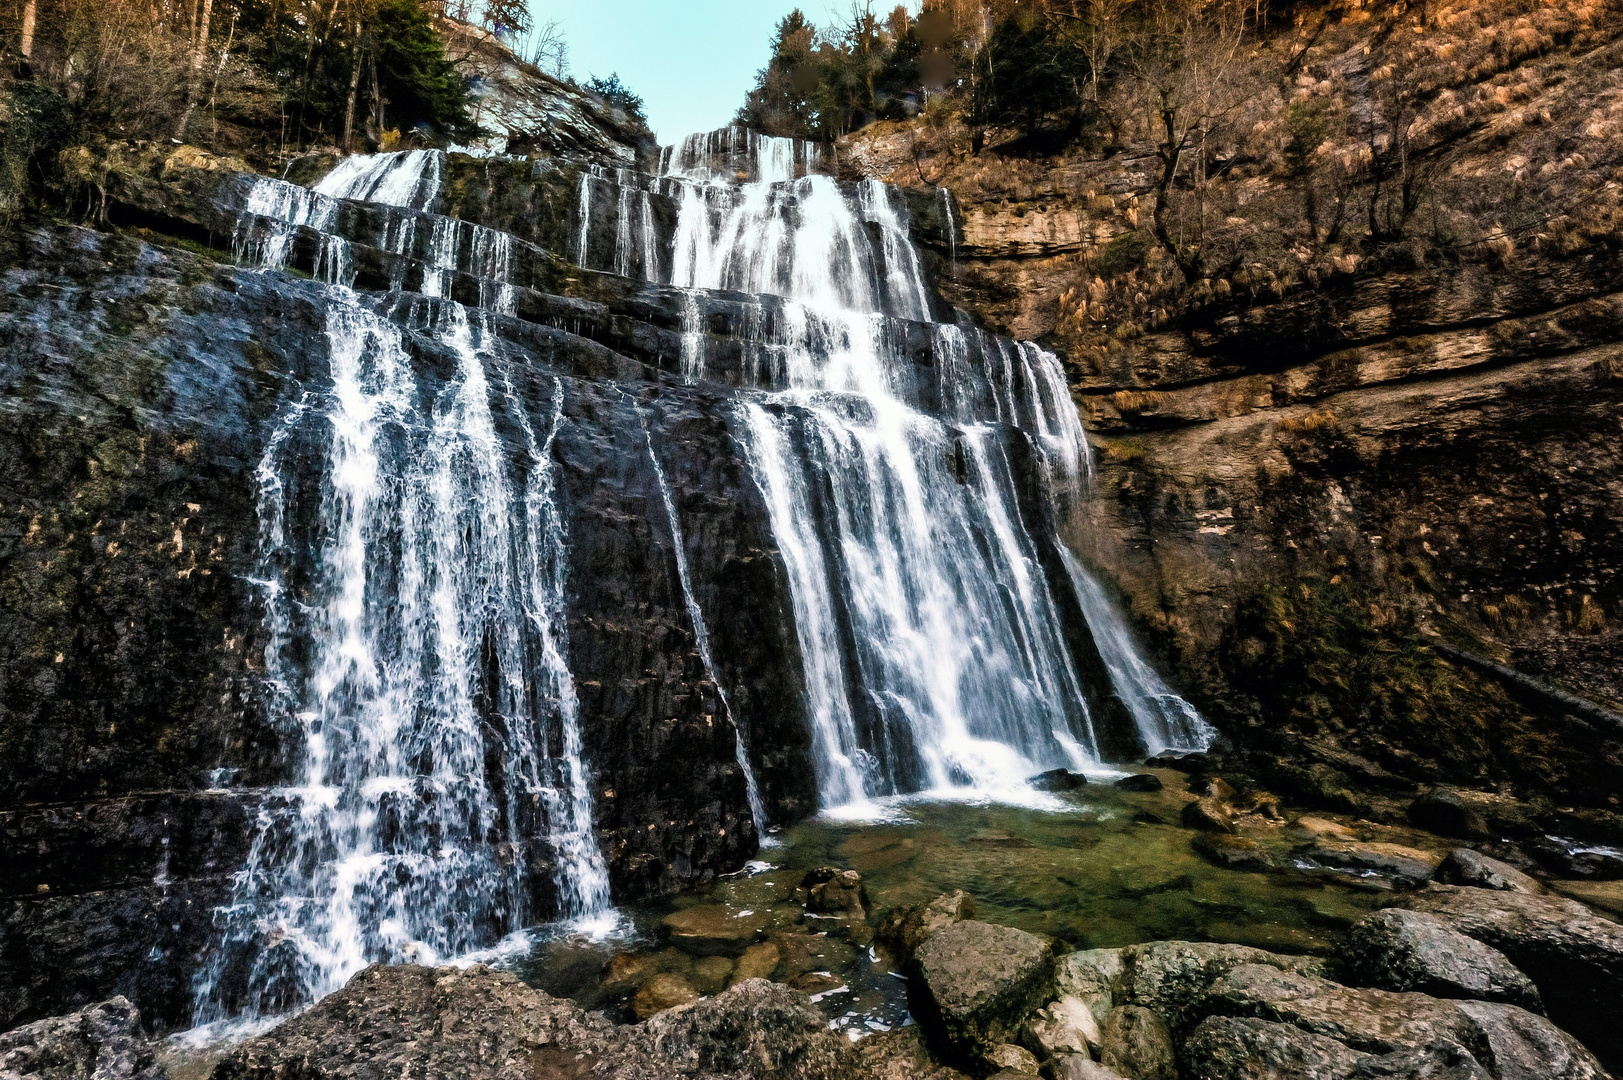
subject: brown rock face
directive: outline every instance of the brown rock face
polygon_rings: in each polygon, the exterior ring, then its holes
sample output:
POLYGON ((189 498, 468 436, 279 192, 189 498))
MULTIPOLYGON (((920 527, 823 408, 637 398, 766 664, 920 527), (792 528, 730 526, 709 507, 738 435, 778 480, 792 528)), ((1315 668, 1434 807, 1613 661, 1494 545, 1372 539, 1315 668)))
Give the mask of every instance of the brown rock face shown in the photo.
MULTIPOLYGON (((1064 356, 1098 455, 1094 497, 1072 540, 1117 585, 1184 690, 1253 757, 1253 768, 1272 790, 1351 810, 1367 806, 1371 791, 1406 802, 1431 785, 1514 786, 1616 813, 1608 800, 1623 784, 1623 724, 1574 713, 1425 643, 1434 628, 1468 651, 1605 704, 1623 702, 1623 532, 1617 529, 1623 325, 1614 195, 1601 208, 1575 193, 1618 182, 1612 156, 1591 156, 1614 131, 1595 120, 1619 25, 1573 2, 1545 9, 1572 44, 1433 68, 1429 57, 1462 55, 1516 29, 1522 9, 1489 0, 1454 28, 1396 13, 1320 26, 1323 35, 1283 29, 1257 53, 1245 78, 1271 79, 1269 53, 1300 57, 1298 89, 1253 104, 1228 138, 1225 173, 1191 195, 1179 228, 1201 219, 1226 254, 1185 281, 1150 228, 1159 168, 1153 131, 1129 116, 1140 102, 1124 87, 1110 132, 1047 157, 939 124, 879 124, 842 139, 838 158, 851 171, 919 187, 911 202, 915 232, 934 257, 944 297, 1000 330, 1039 340, 1064 356), (1278 166, 1277 148, 1303 107, 1379 109, 1369 90, 1390 72, 1422 71, 1436 97, 1415 136, 1450 165, 1430 180, 1436 213, 1473 240, 1447 243, 1412 220, 1395 234, 1376 229, 1370 176, 1349 177, 1342 208, 1365 216, 1327 232, 1303 213, 1324 190, 1278 166), (1474 193, 1492 177, 1530 186, 1528 197, 1568 225, 1509 251, 1474 193), (1536 125, 1499 120, 1503 81, 1539 86, 1536 125)), ((1482 823, 1454 807, 1449 832, 1480 837, 1482 823)))

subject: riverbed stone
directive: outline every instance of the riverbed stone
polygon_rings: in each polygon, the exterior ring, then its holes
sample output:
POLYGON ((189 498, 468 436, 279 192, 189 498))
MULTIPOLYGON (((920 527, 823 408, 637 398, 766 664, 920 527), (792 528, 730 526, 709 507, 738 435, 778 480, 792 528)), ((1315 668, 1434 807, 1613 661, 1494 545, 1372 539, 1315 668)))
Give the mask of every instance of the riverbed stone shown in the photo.
POLYGON ((1544 1010, 1534 983, 1501 952, 1447 926, 1435 915, 1392 907, 1366 917, 1350 930, 1342 954, 1347 970, 1356 983, 1393 991, 1418 991, 1436 997, 1474 999, 1510 1003, 1541 1014, 1544 1010))
POLYGON ((675 972, 657 972, 643 980, 632 1000, 632 1011, 638 1020, 645 1020, 663 1011, 698 999, 700 993, 689 979, 675 972))
POLYGON ((1470 848, 1456 848, 1446 856, 1435 872, 1434 879, 1443 883, 1460 886, 1470 886, 1501 891, 1513 891, 1539 895, 1546 891, 1537 880, 1506 863, 1482 854, 1470 848))
POLYGON ((1612 1061, 1623 1061, 1623 925, 1604 919, 1577 902, 1554 896, 1433 884, 1429 889, 1399 898, 1396 906, 1436 915, 1444 924, 1501 952, 1534 982, 1550 1016, 1601 1056, 1612 1061))
POLYGON ((1193 848, 1205 858, 1217 865, 1236 870, 1247 871, 1268 871, 1276 868, 1276 864, 1265 845, 1249 838, 1218 832, 1204 832, 1196 835, 1192 841, 1193 848))
POLYGON ((681 1073, 737 1075, 782 1080, 860 1080, 855 1059, 847 1040, 828 1030, 826 1019, 802 994, 759 978, 739 983, 718 996, 663 1012, 642 1026, 641 1036, 633 1029, 623 1029, 632 1050, 681 1073))
POLYGON ((820 867, 807 873, 801 883, 807 894, 806 909, 815 913, 848 915, 860 919, 866 916, 866 897, 861 876, 857 871, 832 867, 820 867))
POLYGON ((1440 857, 1412 847, 1380 842, 1348 842, 1321 840, 1308 853, 1311 858, 1324 866, 1385 879, 1397 888, 1417 888, 1431 878, 1441 861, 1440 857))
POLYGON ((856 1044, 854 1052, 860 1076, 865 1080, 968 1080, 967 1075, 940 1062, 930 1047, 922 1029, 916 1025, 908 1025, 865 1037, 856 1044))
POLYGON ((731 978, 734 983, 754 978, 770 978, 778 967, 781 957, 778 946, 770 941, 756 944, 746 948, 737 961, 731 978))
POLYGON ((1046 940, 1017 929, 967 919, 941 929, 922 946, 915 957, 917 997, 915 1007, 925 1021, 935 1025, 960 1053, 977 1058, 989 1045, 1012 1040, 1029 1012, 1049 997, 1053 983, 1053 956, 1046 940))
POLYGON ((1158 776, 1148 773, 1127 775, 1114 782, 1114 786, 1123 790, 1135 792, 1158 792, 1164 789, 1164 783, 1158 776))
POLYGON ((733 961, 727 957, 717 956, 699 958, 693 965, 691 980, 695 989, 706 995, 717 993, 727 986, 734 967, 733 961))
POLYGON ((655 968, 655 960, 649 956, 618 951, 609 961, 600 980, 599 989, 610 994, 622 994, 632 992, 655 968))
POLYGON ((1098 1051, 1101 1063, 1134 1080, 1177 1080, 1176 1054, 1171 1035, 1162 1019, 1151 1010, 1138 1006, 1121 1006, 1111 1010, 1101 1027, 1098 1051))
POLYGON ((697 956, 736 954, 755 940, 769 922, 765 911, 742 914, 723 905, 701 905, 680 910, 665 917, 662 923, 672 944, 687 953, 697 956))
POLYGON ((1325 839, 1350 842, 1359 839, 1356 831, 1344 824, 1316 816, 1304 815, 1291 823, 1293 827, 1316 839, 1325 839))
POLYGON ((1235 832, 1233 809, 1229 804, 1211 796, 1203 796, 1184 806, 1181 812, 1181 820, 1184 826, 1197 830, 1227 833, 1235 832))

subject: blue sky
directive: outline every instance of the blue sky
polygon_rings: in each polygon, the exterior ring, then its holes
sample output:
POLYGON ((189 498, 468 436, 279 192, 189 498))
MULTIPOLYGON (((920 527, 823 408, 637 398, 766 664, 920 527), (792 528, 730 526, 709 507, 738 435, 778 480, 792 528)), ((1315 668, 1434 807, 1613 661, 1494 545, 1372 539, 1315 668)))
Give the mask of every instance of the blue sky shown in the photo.
MULTIPOLYGON (((716 0, 531 0, 531 10, 538 24, 557 18, 571 47, 571 70, 578 80, 618 72, 625 83, 646 100, 650 123, 664 144, 692 131, 709 130, 728 123, 752 84, 755 72, 767 62, 772 31, 778 20, 797 5, 820 26, 831 12, 848 9, 848 0, 716 0)), ((895 0, 874 6, 889 8, 895 0)))

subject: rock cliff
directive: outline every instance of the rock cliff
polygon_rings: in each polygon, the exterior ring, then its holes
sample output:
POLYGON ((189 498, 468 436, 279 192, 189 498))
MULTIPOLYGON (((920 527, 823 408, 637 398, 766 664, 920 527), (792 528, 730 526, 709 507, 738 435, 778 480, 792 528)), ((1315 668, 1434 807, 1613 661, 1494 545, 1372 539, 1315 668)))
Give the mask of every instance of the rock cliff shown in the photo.
POLYGON ((1201 184, 1168 196, 1200 220, 1208 269, 1186 282, 1150 229, 1162 159, 1122 88, 1115 131, 1097 130, 1057 157, 1037 155, 993 131, 979 154, 958 124, 881 122, 842 140, 835 154, 843 171, 909 185, 919 236, 933 253, 943 295, 1003 331, 1038 338, 1063 354, 1098 457, 1088 554, 1130 600, 1142 631, 1176 664, 1179 680, 1276 786, 1354 806, 1426 782, 1464 783, 1601 811, 1596 828, 1616 836, 1623 725, 1618 722, 1620 466, 1615 438, 1623 395, 1617 218, 1617 20, 1585 4, 1427 8, 1351 4, 1297 9, 1231 73, 1248 91, 1201 184), (1393 93, 1421 102, 1405 119, 1418 212, 1398 234, 1370 232, 1382 196, 1363 139, 1393 93), (1505 667, 1601 704, 1576 710, 1506 675, 1505 667), (1303 167, 1299 123, 1308 114, 1343 118, 1312 133, 1303 167), (1328 229, 1321 214, 1333 188, 1344 216, 1328 229))

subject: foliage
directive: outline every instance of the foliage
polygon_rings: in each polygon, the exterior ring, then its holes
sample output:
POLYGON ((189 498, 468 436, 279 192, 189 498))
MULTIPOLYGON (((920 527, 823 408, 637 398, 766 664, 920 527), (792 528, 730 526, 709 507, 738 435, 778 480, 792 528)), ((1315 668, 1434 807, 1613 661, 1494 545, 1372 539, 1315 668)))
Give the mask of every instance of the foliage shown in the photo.
POLYGON ((637 125, 644 128, 647 126, 644 99, 624 84, 617 73, 612 73, 605 78, 593 76, 584 85, 583 89, 599 97, 607 104, 622 111, 637 125))
POLYGON ((974 61, 976 73, 970 110, 973 123, 1017 126, 1027 137, 1040 133, 1048 116, 1069 112, 1078 125, 1084 100, 1082 87, 1088 80, 1088 67, 1084 55, 1036 9, 1020 11, 1001 22, 974 61))
POLYGON ((67 145, 131 141, 192 140, 229 152, 247 150, 260 161, 313 145, 380 143, 387 131, 405 129, 418 139, 451 140, 473 135, 466 82, 447 55, 435 0, 27 0, 0 13, 0 44, 15 61, 22 50, 23 6, 35 9, 27 63, 7 65, 0 74, 0 102, 11 122, 3 134, 2 197, 15 202, 26 185, 37 195, 60 183, 92 183, 93 177, 65 174, 46 163, 67 145))

